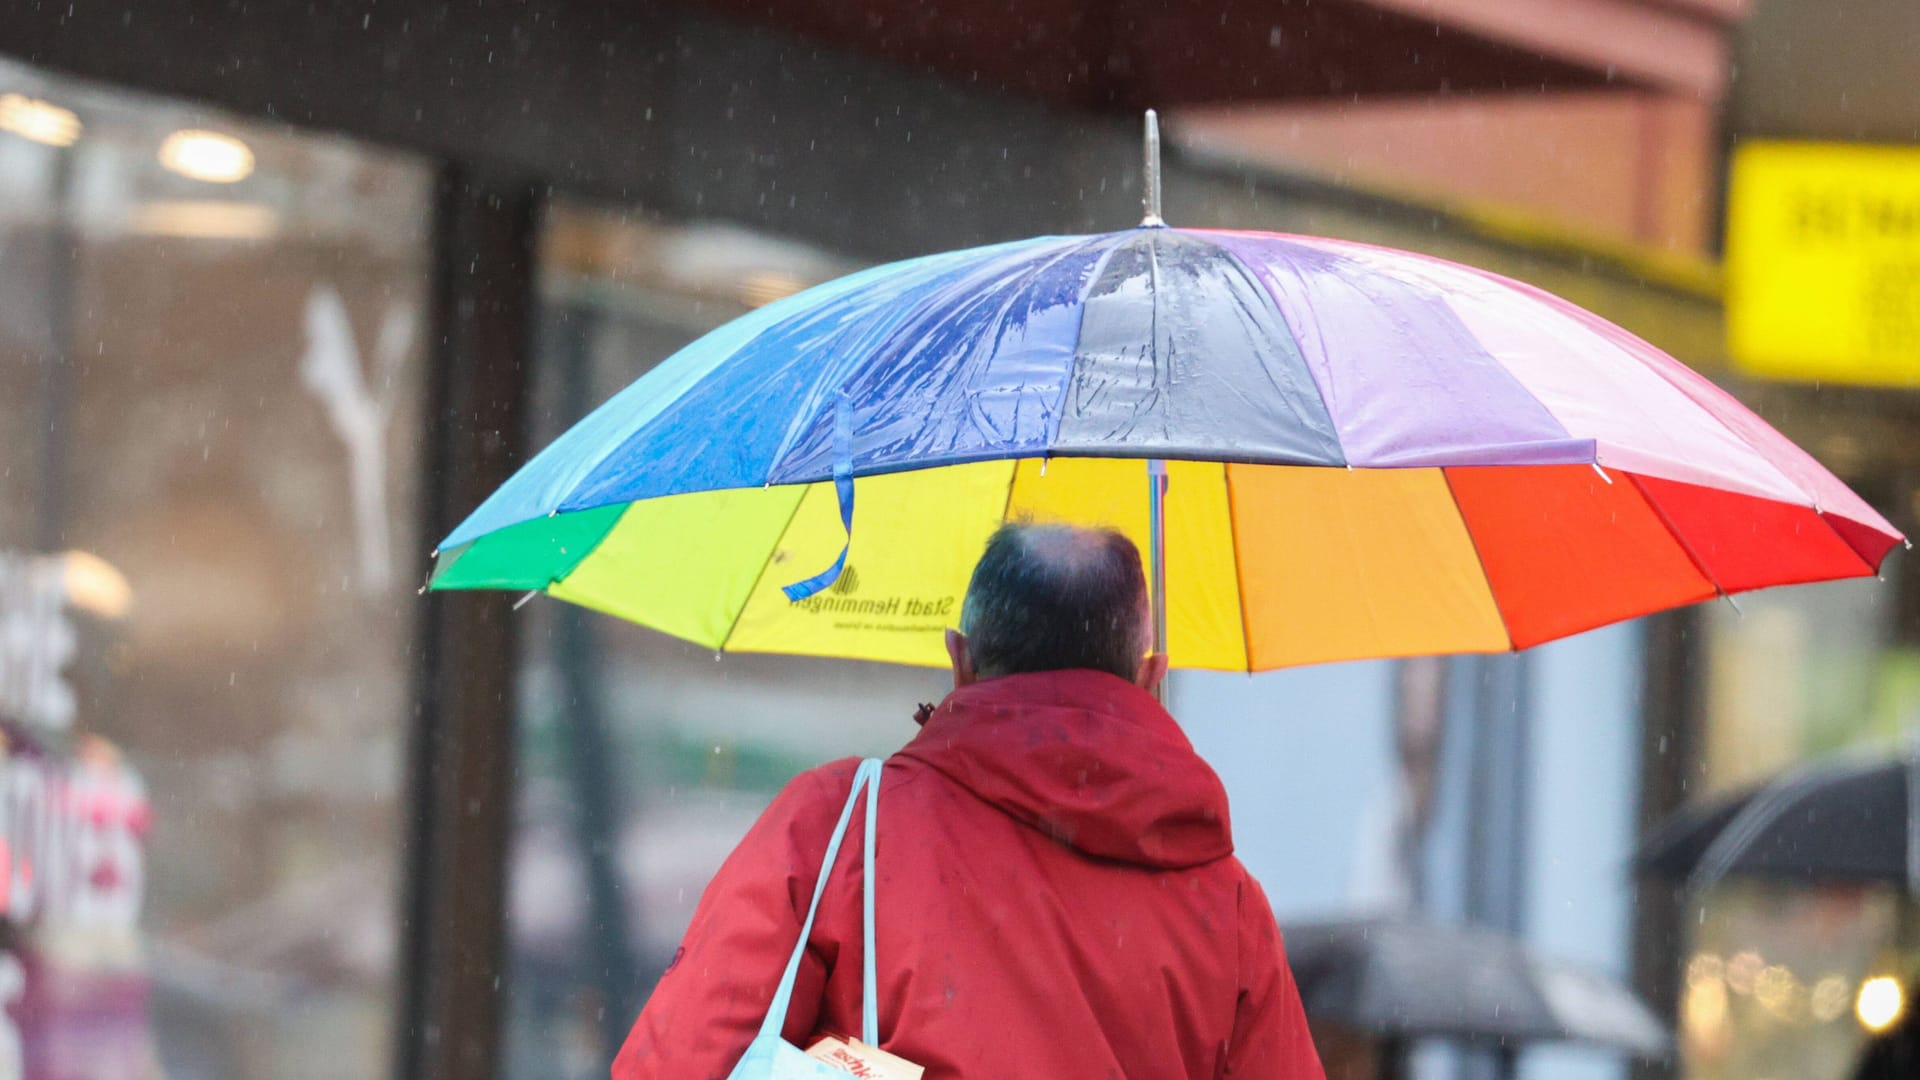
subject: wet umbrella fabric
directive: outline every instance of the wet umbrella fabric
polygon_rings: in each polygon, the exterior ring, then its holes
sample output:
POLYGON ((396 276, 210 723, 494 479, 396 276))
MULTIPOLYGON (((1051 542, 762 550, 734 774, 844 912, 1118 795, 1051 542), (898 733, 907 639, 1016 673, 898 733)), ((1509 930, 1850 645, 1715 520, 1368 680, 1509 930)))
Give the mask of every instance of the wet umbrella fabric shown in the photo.
POLYGON ((1648 1058, 1666 1054, 1670 1045, 1666 1029, 1632 992, 1615 981, 1572 965, 1540 957, 1508 936, 1490 930, 1389 919, 1362 919, 1288 925, 1283 931, 1289 962, 1310 1020, 1334 1022, 1390 1040, 1445 1038, 1499 1042, 1509 1046, 1529 1042, 1574 1042, 1624 1050, 1648 1058))
POLYGON ((1920 805, 1916 805, 1916 774, 1920 772, 1920 751, 1894 759, 1842 759, 1788 771, 1763 785, 1684 810, 1658 827, 1635 859, 1642 870, 1686 881, 1692 888, 1703 888, 1731 875, 1796 882, 1857 882, 1894 884, 1920 897, 1920 805))
POLYGON ((971 566, 994 527, 1022 518, 1115 526, 1149 551, 1148 463, 1166 460, 1166 646, 1174 666, 1245 671, 1351 658, 1511 650, 1722 593, 1873 573, 1900 535, 1838 480, 1717 387, 1645 342, 1573 305, 1515 281, 1421 255, 1313 237, 1144 227, 1102 235, 1040 238, 925 257, 866 270, 768 305, 697 340, 610 400, 527 464, 442 543, 431 587, 541 591, 712 647, 940 665, 971 566))

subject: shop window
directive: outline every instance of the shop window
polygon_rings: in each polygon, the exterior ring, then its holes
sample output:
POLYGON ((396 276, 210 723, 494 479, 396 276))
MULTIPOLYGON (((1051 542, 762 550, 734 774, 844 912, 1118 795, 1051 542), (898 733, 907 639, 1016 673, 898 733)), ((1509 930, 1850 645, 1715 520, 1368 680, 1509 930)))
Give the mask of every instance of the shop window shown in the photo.
POLYGON ((413 159, 0 63, 0 723, 0 1075, 90 1080, 372 1076, 385 1072, 393 1054, 401 783, 422 539, 416 535, 429 170, 413 159))

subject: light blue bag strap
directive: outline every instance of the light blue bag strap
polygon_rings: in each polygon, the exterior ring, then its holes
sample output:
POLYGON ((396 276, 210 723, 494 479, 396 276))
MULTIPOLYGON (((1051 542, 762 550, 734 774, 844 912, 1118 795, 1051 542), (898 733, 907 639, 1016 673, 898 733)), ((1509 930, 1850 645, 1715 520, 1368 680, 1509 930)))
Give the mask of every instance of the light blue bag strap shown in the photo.
POLYGON ((878 760, 872 760, 873 767, 869 776, 863 856, 863 976, 862 1041, 875 1048, 880 1044, 878 1035, 875 912, 875 850, 877 827, 877 808, 883 764, 878 760))
POLYGON ((785 1025, 797 976, 825 888, 863 788, 868 791, 864 861, 863 918, 864 932, 862 1041, 877 1046, 876 967, 874 961, 873 903, 873 862, 878 793, 883 764, 879 759, 865 759, 858 766, 849 795, 830 840, 816 882, 808 913, 800 932, 798 940, 759 1032, 760 1038, 778 1038, 785 1025))

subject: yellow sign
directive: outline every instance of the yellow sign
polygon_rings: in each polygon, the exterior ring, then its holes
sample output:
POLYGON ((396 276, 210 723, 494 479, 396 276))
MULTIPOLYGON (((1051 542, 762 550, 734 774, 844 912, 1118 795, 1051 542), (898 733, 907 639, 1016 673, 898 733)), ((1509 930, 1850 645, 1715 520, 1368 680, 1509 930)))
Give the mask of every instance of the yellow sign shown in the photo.
POLYGON ((1737 368, 1767 378, 1901 386, 1920 386, 1920 149, 1830 144, 1760 142, 1744 144, 1735 153, 1731 177, 1727 255, 1729 350, 1737 368))

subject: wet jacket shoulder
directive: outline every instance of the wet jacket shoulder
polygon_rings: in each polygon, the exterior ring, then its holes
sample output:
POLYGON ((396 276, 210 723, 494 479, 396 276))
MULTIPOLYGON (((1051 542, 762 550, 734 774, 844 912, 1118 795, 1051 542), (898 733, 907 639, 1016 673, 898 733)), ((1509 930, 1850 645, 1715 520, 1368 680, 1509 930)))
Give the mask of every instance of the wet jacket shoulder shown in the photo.
MULTIPOLYGON (((1061 672, 993 680, 956 691, 933 712, 916 738, 889 760, 882 782, 876 864, 876 949, 882 1046, 925 1067, 927 1080, 963 1077, 1321 1077, 1273 917, 1260 887, 1234 857, 1225 794, 1218 781, 1154 698, 1120 679, 1093 672, 1061 672)), ((725 1077, 756 1031, 799 930, 831 829, 849 789, 855 765, 850 759, 802 774, 773 802, 704 894, 679 956, 641 1015, 615 1066, 614 1077, 725 1077)), ((797 1043, 818 1029, 857 1030, 860 1006, 860 846, 851 834, 830 880, 807 950, 784 1034, 797 1043)))

